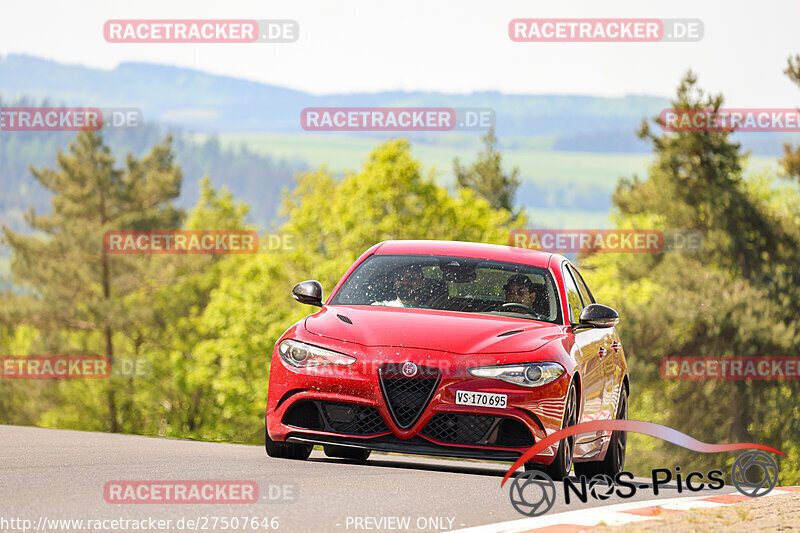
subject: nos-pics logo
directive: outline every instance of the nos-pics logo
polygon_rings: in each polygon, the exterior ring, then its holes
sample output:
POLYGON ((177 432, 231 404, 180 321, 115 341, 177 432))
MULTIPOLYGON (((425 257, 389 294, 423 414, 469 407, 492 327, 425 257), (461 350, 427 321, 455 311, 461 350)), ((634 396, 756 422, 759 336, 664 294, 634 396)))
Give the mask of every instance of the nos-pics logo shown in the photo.
MULTIPOLYGON (((739 492, 749 497, 762 497, 774 489, 778 479, 778 466, 773 458, 759 449, 785 455, 778 450, 755 443, 746 443, 715 445, 701 442, 677 431, 654 423, 631 420, 612 420, 587 422, 566 428, 547 437, 528 450, 509 470, 501 484, 505 483, 516 469, 545 448, 571 435, 603 429, 629 431, 651 435, 702 453, 716 453, 741 449, 752 449, 739 455, 731 469, 731 479, 739 492)), ((562 481, 564 500, 569 505, 571 495, 585 504, 590 497, 600 500, 605 500, 615 495, 622 498, 632 498, 639 489, 652 489, 657 496, 659 487, 673 481, 673 473, 664 467, 652 470, 652 485, 636 482, 632 473, 624 471, 618 473, 613 477, 601 474, 588 480, 582 475, 577 483, 567 477, 562 481)), ((553 480, 543 472, 532 470, 519 475, 514 478, 509 491, 512 506, 523 515, 534 517, 547 513, 555 504, 557 487, 553 480)), ((701 472, 680 473, 680 468, 676 467, 675 480, 679 494, 685 489, 694 492, 705 488, 718 489, 723 487, 722 471, 714 470, 707 473, 705 479, 701 472)))

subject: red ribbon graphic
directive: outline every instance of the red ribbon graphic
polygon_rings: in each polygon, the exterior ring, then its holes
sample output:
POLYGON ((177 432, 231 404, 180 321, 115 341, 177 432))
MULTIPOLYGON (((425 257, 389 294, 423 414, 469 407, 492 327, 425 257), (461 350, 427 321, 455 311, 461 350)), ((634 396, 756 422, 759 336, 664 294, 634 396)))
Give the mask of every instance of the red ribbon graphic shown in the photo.
POLYGON ((580 423, 558 431, 544 438, 529 449, 513 464, 504 477, 501 483, 501 487, 517 469, 530 459, 549 446, 563 439, 577 434, 594 432, 604 430, 612 430, 639 433, 649 435, 700 453, 717 453, 745 449, 758 449, 775 453, 786 456, 783 452, 765 445, 754 443, 712 444, 702 442, 676 430, 656 423, 636 420, 602 420, 580 423))

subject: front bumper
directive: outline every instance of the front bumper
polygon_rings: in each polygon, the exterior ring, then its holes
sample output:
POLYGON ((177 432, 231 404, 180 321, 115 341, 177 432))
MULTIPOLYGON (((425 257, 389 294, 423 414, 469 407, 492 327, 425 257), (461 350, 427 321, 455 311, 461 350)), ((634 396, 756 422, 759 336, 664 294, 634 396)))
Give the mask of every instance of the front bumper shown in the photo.
MULTIPOLYGON (((358 362, 348 367, 328 366, 302 370, 286 366, 277 353, 273 354, 267 406, 267 429, 272 440, 354 446, 370 450, 468 458, 514 461, 537 441, 560 429, 565 398, 569 383, 567 374, 542 388, 530 389, 492 379, 474 377, 467 372, 468 368, 507 362, 496 356, 467 356, 427 350, 365 347, 349 345, 338 350, 356 357, 358 362), (417 417, 405 418, 398 414, 396 402, 388 400, 378 371, 388 365, 399 366, 410 360, 424 368, 435 368, 440 376, 428 400, 417 417), (467 406, 454 403, 456 390, 507 394, 507 408, 467 406)), ((555 447, 550 447, 534 458, 534 462, 549 464, 555 455, 555 447)))

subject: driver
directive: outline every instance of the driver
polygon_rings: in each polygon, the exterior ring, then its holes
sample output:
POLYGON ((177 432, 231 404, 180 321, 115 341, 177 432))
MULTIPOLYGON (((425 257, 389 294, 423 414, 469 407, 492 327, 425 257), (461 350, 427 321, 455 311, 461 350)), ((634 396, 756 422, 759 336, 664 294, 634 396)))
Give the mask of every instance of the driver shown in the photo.
POLYGON ((529 277, 523 274, 515 274, 508 278, 507 282, 503 287, 506 293, 506 303, 517 303, 525 306, 532 310, 537 295, 533 283, 529 277))
POLYGON ((397 269, 394 273, 393 285, 397 298, 392 300, 376 302, 372 305, 379 305, 395 307, 420 307, 424 305, 426 299, 425 286, 425 279, 421 268, 417 265, 410 265, 397 269))

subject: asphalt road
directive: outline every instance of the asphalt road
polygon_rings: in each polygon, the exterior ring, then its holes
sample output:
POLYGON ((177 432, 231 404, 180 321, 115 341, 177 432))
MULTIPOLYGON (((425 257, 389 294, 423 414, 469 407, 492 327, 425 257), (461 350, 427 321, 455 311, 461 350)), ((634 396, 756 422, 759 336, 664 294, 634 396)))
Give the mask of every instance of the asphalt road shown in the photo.
MULTIPOLYGON (((326 532, 367 531, 445 531, 523 518, 510 504, 509 485, 499 486, 508 464, 447 460, 411 456, 374 454, 365 465, 327 457, 316 449, 308 461, 280 460, 267 457, 262 447, 35 428, 0 426, 0 531, 21 531, 23 526, 40 531, 103 531, 166 530, 326 532), (215 480, 250 481, 258 484, 260 501, 253 503, 199 504, 107 503, 104 490, 108 483, 129 480, 215 480), (70 519, 84 520, 83 527, 53 521, 70 519), (135 527, 133 522, 112 523, 113 519, 144 521, 135 527), (247 517, 247 527, 240 522, 247 517)), ((548 514, 600 505, 704 494, 716 491, 678 493, 674 482, 654 496, 652 490, 641 489, 630 500, 614 496, 604 501, 589 497, 588 502, 566 505, 558 488, 555 504, 548 514)), ((715 492, 732 492, 731 486, 715 492)), ((637 477, 638 482, 647 483, 651 480, 637 477)))

